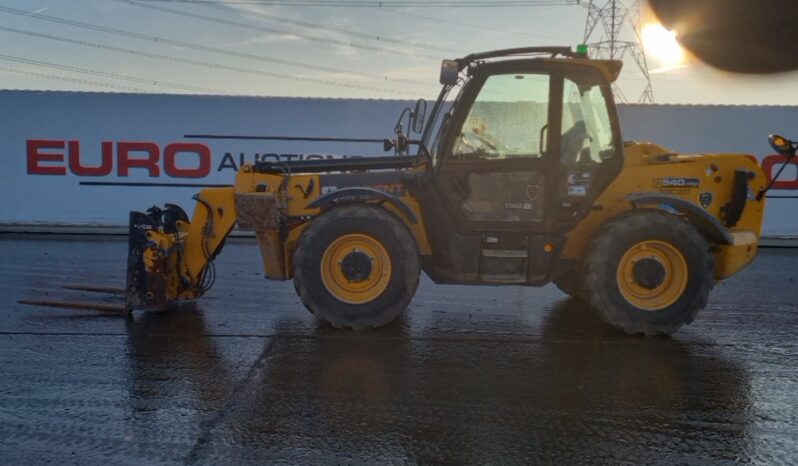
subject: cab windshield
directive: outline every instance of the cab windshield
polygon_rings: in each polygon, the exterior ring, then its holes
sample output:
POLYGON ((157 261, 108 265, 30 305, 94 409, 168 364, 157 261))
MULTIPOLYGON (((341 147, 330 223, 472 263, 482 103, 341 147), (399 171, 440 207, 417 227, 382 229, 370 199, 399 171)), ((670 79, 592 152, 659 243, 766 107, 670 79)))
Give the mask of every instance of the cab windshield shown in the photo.
POLYGON ((541 158, 545 151, 545 132, 547 128, 550 87, 550 77, 548 73, 527 73, 497 74, 487 77, 471 107, 452 149, 452 159, 457 160, 523 158, 541 158))

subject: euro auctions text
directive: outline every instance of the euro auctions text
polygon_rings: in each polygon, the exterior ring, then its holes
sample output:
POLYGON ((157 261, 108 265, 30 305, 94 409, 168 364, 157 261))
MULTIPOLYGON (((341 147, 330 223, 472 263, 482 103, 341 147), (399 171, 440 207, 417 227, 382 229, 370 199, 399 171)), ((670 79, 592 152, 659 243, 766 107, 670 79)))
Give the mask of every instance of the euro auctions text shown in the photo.
POLYGON ((152 178, 162 177, 199 179, 207 177, 214 171, 218 172, 227 171, 236 172, 243 164, 261 161, 286 161, 332 159, 350 157, 345 155, 265 152, 261 153, 225 152, 214 155, 212 149, 206 144, 195 142, 174 142, 163 145, 149 141, 104 141, 88 146, 77 140, 51 139, 27 139, 26 144, 26 166, 28 175, 45 175, 91 177, 118 176, 127 177, 136 171, 152 178))

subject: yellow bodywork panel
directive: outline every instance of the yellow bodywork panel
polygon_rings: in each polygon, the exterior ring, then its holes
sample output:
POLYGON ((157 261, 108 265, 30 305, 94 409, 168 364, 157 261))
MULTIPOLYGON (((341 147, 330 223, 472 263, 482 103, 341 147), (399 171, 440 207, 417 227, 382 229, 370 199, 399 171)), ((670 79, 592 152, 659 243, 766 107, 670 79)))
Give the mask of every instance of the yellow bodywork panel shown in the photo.
MULTIPOLYGON (((245 165, 238 174, 234 188, 236 198, 240 199, 242 195, 249 195, 256 199, 270 197, 274 199, 273 208, 284 222, 284 231, 280 231, 279 225, 257 225, 257 217, 261 217, 262 213, 255 210, 248 214, 239 208, 239 222, 242 229, 256 231, 264 263, 264 270, 268 278, 281 280, 293 277, 293 256, 301 236, 314 217, 321 213, 320 208, 307 208, 310 203, 331 191, 327 190, 322 181, 322 174, 272 174, 255 172, 251 165, 245 165)), ((401 219, 411 232, 422 255, 431 254, 431 249, 425 231, 421 209, 416 199, 401 189, 394 195, 415 215, 416 223, 411 222, 404 213, 389 203, 383 203, 381 206, 401 219)))
POLYGON ((283 246, 280 240, 279 231, 273 230, 258 232, 256 234, 263 261, 264 273, 267 278, 278 280, 285 280, 289 276, 285 266, 285 254, 283 246))
POLYGON ((202 271, 215 254, 237 222, 237 213, 235 208, 234 193, 233 188, 212 188, 202 190, 196 197, 197 202, 185 242, 185 261, 187 277, 195 284, 200 280, 202 271))
MULTIPOLYGON (((181 282, 181 274, 172 271, 179 271, 186 265, 181 260, 181 255, 173 253, 181 247, 174 235, 156 230, 149 230, 146 235, 151 245, 142 253, 143 262, 150 278, 147 284, 149 288, 147 293, 161 293, 166 302, 172 302, 179 299, 192 299, 198 297, 198 293, 192 289, 184 289, 181 282)), ((180 221, 178 238, 185 238, 188 224, 180 221)))
POLYGON ((758 244, 758 238, 751 232, 739 231, 733 233, 733 245, 720 245, 715 253, 715 277, 719 279, 728 277, 740 271, 754 260, 757 252, 758 244))
MULTIPOLYGON (((753 157, 745 155, 700 155, 682 156, 657 145, 632 143, 625 146, 625 163, 621 172, 596 200, 590 213, 567 236, 567 241, 562 255, 564 259, 579 260, 594 233, 602 224, 614 217, 635 207, 626 197, 632 193, 662 193, 676 196, 702 208, 705 212, 723 223, 722 208, 732 199, 733 182, 736 170, 746 170, 753 174, 753 179, 749 180, 747 200, 741 218, 730 230, 734 238, 753 238, 754 247, 761 231, 765 200, 755 201, 755 194, 765 187, 767 179, 753 157)), ((756 250, 748 251, 749 243, 715 247, 716 279, 724 278, 741 269, 752 260, 756 250)))
POLYGON ((176 221, 176 232, 168 233, 156 228, 145 232, 149 245, 141 256, 148 275, 147 287, 150 293, 162 295, 167 303, 183 299, 193 299, 201 295, 203 291, 201 285, 203 273, 237 222, 237 216, 232 188, 215 188, 202 190, 196 197, 197 202, 191 224, 181 220, 176 221))

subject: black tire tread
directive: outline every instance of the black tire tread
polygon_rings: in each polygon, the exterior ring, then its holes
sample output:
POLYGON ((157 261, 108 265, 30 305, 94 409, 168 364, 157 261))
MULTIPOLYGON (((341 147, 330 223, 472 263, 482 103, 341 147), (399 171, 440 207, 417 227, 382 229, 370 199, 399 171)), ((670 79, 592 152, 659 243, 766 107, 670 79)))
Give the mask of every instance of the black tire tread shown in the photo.
MULTIPOLYGON (((629 334, 657 335, 674 333, 685 324, 691 323, 699 311, 707 306, 709 293, 714 286, 714 261, 706 240, 691 224, 672 214, 654 209, 639 209, 619 216, 608 222, 598 230, 584 257, 584 287, 586 298, 592 309, 605 321, 629 334), (634 306, 618 306, 612 297, 612 287, 617 288, 615 274, 610 278, 605 276, 609 270, 615 270, 616 265, 607 262, 614 259, 609 252, 616 245, 628 238, 632 232, 653 232, 652 239, 664 236, 677 235, 691 251, 706 251, 696 257, 686 257, 690 274, 694 274, 696 287, 685 292, 691 292, 693 296, 681 306, 681 310, 666 321, 655 322, 629 310, 634 306)), ((648 311, 637 311, 642 314, 648 311)))
MULTIPOLYGON (((385 209, 371 204, 361 203, 351 203, 332 208, 316 218, 302 235, 293 257, 294 269, 294 286, 304 306, 319 319, 328 323, 335 328, 347 328, 358 330, 386 325, 406 309, 418 286, 420 273, 420 258, 416 242, 412 234, 402 221, 385 209), (314 301, 309 289, 312 285, 307 278, 301 266, 309 257, 308 246, 323 240, 328 234, 329 227, 340 221, 348 222, 357 218, 364 218, 390 226, 391 230, 398 240, 401 250, 394 254, 390 251, 392 258, 399 257, 403 262, 404 277, 400 282, 403 289, 398 300, 387 306, 356 318, 349 317, 333 309, 323 307, 314 301)), ((325 286, 318 282, 315 286, 325 286)))
POLYGON ((553 282, 559 290, 573 298, 583 301, 585 301, 585 293, 583 279, 580 266, 575 266, 553 280, 553 282))

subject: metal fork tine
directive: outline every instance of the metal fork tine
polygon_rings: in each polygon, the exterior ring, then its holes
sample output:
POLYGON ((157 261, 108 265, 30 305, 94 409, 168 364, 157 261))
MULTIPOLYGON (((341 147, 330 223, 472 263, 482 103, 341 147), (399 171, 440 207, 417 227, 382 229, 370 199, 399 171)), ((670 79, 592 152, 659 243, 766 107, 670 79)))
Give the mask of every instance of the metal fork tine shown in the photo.
POLYGON ((27 305, 51 307, 58 308, 80 310, 90 310, 102 312, 124 314, 128 314, 129 312, 124 305, 108 304, 84 302, 72 302, 41 300, 33 300, 23 299, 18 301, 18 303, 27 305))
POLYGON ((118 287, 111 287, 90 285, 72 284, 61 285, 61 288, 71 290, 83 291, 101 293, 117 295, 125 295, 125 289, 118 287))

